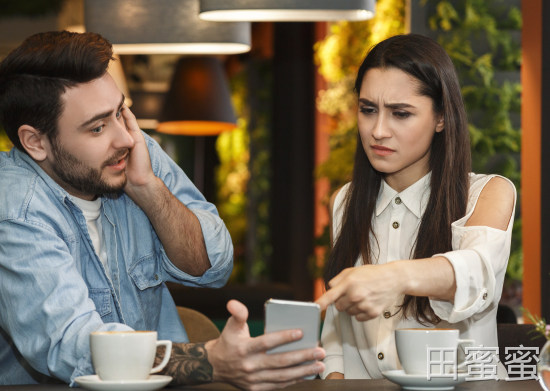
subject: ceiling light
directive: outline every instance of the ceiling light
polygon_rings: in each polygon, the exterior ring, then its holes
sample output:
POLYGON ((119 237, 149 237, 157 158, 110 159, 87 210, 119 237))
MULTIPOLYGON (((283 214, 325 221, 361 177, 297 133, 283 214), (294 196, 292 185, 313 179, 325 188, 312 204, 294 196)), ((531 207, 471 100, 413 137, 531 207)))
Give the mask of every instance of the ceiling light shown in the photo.
POLYGON ((338 21, 342 20, 355 21, 367 20, 373 17, 375 12, 375 0, 231 0, 200 0, 200 16, 202 20, 223 22, 248 21, 338 21))
POLYGON ((113 45, 115 53, 120 54, 233 54, 250 51, 251 38, 250 23, 242 22, 219 23, 200 20, 198 16, 199 10, 199 0, 86 0, 84 10, 86 30, 99 33, 109 40, 113 45))

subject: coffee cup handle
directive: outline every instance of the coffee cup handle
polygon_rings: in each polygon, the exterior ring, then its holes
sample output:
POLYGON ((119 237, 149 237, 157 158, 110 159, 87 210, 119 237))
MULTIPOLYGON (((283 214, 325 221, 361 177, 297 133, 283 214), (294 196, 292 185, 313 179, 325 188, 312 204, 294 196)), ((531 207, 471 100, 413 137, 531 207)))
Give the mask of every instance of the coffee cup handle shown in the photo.
POLYGON ((475 340, 471 339, 459 339, 458 342, 458 347, 460 348, 457 352, 457 371, 461 369, 462 369, 468 365, 468 361, 466 359, 465 347, 468 346, 474 346, 475 344, 475 340))
POLYGON ((172 341, 168 340, 158 340, 156 343, 157 348, 160 346, 165 346, 165 351, 164 356, 162 362, 158 365, 152 368, 150 372, 151 374, 159 372, 166 366, 171 355, 172 345, 172 341))

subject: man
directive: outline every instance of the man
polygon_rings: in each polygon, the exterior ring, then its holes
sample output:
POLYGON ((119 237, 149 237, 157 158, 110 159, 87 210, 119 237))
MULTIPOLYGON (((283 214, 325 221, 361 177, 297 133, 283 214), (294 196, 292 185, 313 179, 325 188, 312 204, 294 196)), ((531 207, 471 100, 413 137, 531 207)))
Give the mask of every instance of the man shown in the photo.
POLYGON ((246 324, 247 310, 241 303, 230 301, 227 308, 232 315, 219 339, 202 344, 189 344, 172 299, 164 283, 170 281, 196 286, 218 287, 224 285, 232 268, 232 246, 230 237, 214 206, 206 201, 181 170, 152 139, 141 132, 132 113, 124 104, 124 97, 106 70, 112 55, 111 45, 99 35, 91 33, 48 32, 31 36, 0 63, 0 120, 15 147, 8 153, 0 154, 0 368, 0 384, 21 384, 60 380, 72 384, 77 376, 93 373, 89 349, 89 333, 98 330, 157 330, 161 339, 171 339, 174 343, 171 360, 165 371, 178 385, 221 380, 248 389, 281 387, 323 370, 322 363, 298 365, 305 361, 322 359, 325 353, 320 348, 285 354, 267 355, 267 349, 301 338, 301 331, 288 331, 250 338, 246 324))

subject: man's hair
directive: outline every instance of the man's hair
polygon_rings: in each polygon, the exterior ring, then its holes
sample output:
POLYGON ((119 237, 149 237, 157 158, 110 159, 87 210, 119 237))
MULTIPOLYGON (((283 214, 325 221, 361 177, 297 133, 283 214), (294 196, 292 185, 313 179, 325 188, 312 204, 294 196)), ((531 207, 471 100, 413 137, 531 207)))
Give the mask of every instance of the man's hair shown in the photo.
POLYGON ((55 139, 58 129, 58 121, 63 109, 62 95, 66 90, 80 83, 86 83, 104 75, 112 58, 112 45, 99 34, 87 32, 82 34, 65 31, 54 31, 36 34, 28 38, 8 55, 0 64, 0 122, 4 127, 9 138, 16 147, 25 152, 18 137, 18 129, 25 124, 37 129, 51 140, 55 139))

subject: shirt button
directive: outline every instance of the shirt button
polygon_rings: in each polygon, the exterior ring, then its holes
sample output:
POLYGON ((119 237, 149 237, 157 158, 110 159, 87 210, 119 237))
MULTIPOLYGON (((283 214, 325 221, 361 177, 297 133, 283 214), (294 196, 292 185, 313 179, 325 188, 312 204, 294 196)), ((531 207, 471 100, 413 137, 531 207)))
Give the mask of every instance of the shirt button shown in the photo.
POLYGON ((400 225, 399 224, 398 222, 394 222, 393 221, 392 226, 394 229, 398 229, 400 225))
POLYGON ((154 280, 158 281, 159 279, 159 278, 158 274, 155 274, 154 276, 154 280))
POLYGON ((390 311, 385 311, 383 315, 384 317, 384 318, 388 319, 392 316, 391 315, 390 311))
POLYGON ((377 356, 379 360, 383 360, 384 359, 384 355, 381 351, 377 356))
POLYGON ((398 205, 402 203, 402 199, 401 201, 400 197, 396 197, 394 202, 398 205))

